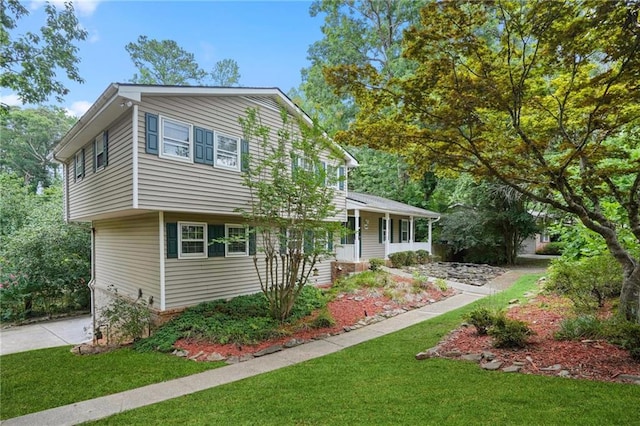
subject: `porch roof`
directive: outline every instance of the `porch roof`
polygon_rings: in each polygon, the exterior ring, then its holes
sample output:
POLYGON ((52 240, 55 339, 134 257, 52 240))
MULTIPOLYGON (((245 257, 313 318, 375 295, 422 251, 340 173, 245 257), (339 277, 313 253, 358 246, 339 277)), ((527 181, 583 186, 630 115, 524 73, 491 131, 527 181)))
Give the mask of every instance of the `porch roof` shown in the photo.
POLYGON ((347 197, 347 209, 350 210, 356 209, 375 212, 427 218, 439 218, 441 214, 413 206, 377 196, 368 194, 352 192, 348 192, 347 197))

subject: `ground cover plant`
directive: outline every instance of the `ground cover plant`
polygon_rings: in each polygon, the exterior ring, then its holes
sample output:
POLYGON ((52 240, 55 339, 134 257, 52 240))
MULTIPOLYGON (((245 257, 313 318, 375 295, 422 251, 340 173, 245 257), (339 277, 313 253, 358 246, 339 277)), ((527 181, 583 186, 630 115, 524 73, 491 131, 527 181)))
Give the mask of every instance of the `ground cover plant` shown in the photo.
POLYGON ((78 356, 70 352, 70 347, 66 346, 5 355, 0 358, 0 400, 0 419, 5 419, 98 397, 197 373, 225 365, 219 362, 197 363, 159 353, 140 354, 127 348, 103 354, 78 356))
POLYGON ((462 315, 482 306, 494 309, 506 306, 511 299, 519 298, 535 287, 536 276, 528 276, 504 292, 408 328, 327 356, 227 385, 113 416, 96 424, 138 424, 161 423, 170 418, 172 422, 186 424, 303 424, 308 425, 359 424, 632 424, 637 421, 637 412, 629 407, 635 407, 640 396, 640 386, 482 371, 473 363, 440 359, 415 361, 416 353, 436 344, 462 321, 462 315))

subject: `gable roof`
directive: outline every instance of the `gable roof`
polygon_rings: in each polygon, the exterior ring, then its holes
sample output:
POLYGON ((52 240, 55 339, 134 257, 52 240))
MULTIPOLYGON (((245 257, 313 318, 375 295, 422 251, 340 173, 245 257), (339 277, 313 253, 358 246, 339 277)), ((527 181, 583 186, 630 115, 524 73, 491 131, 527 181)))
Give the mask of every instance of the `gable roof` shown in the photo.
POLYGON ((377 196, 368 194, 353 192, 348 192, 347 197, 347 209, 357 209, 377 212, 420 217, 436 219, 440 217, 439 213, 434 212, 392 200, 377 196))
MULTIPOLYGON (((96 135, 123 113, 125 108, 141 102, 143 96, 241 96, 267 108, 278 109, 281 105, 291 114, 300 118, 311 126, 313 125, 312 119, 287 96, 277 87, 268 88, 238 87, 147 85, 124 83, 111 83, 96 101, 54 148, 53 153, 54 159, 65 160, 71 157, 88 140, 79 140, 75 137, 82 133, 92 135, 96 135)), ((359 164, 356 159, 342 147, 331 141, 343 155, 349 167, 355 167, 359 164)))

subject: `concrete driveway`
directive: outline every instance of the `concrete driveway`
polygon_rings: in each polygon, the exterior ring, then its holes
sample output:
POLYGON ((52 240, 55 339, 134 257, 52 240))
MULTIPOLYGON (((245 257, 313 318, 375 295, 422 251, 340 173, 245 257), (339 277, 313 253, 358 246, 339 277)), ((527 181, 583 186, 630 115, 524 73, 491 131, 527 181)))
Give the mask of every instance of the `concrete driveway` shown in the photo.
POLYGON ((85 316, 71 318, 20 326, 16 326, 0 330, 0 355, 3 355, 37 349, 69 345, 78 344, 92 340, 92 322, 90 314, 85 316))

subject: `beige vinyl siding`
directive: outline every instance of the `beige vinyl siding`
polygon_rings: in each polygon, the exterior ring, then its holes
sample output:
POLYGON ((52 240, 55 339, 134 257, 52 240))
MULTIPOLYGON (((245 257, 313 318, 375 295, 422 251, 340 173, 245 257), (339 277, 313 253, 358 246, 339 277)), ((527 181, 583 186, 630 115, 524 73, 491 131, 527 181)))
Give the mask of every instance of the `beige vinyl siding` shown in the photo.
MULTIPOLYGON (((194 305, 206 301, 231 298, 236 296, 255 293, 261 291, 258 276, 255 270, 252 256, 240 257, 212 257, 196 259, 165 259, 165 272, 166 308, 170 309, 194 305)), ((241 220, 237 217, 229 216, 216 216, 188 214, 165 213, 165 223, 174 222, 198 222, 210 224, 241 224, 241 220)), ((311 277, 312 284, 329 284, 331 279, 330 258, 318 264, 319 277, 311 277)), ((164 256, 166 257, 166 237, 164 256)))
POLYGON ((94 156, 94 144, 95 134, 85 145, 85 173, 84 178, 75 180, 75 170, 73 156, 66 165, 66 178, 68 182, 68 206, 69 220, 82 220, 98 215, 132 208, 133 199, 132 186, 132 159, 131 148, 132 134, 130 113, 125 113, 107 129, 109 138, 108 147, 108 165, 103 169, 93 172, 94 156))
POLYGON ((380 213, 366 212, 362 211, 360 212, 361 220, 360 218, 361 228, 362 247, 361 260, 368 260, 372 258, 384 258, 385 252, 384 243, 379 243, 379 218, 384 217, 384 215, 380 213), (369 219, 369 224, 368 229, 364 229, 364 220, 369 219))
POLYGON ((138 289, 142 289, 145 300, 152 295, 154 299, 154 307, 160 308, 160 265, 159 222, 157 213, 143 215, 118 219, 96 221, 92 223, 96 230, 95 239, 96 285, 101 288, 106 288, 111 285, 118 289, 118 293, 126 295, 135 299, 138 294, 138 289))

